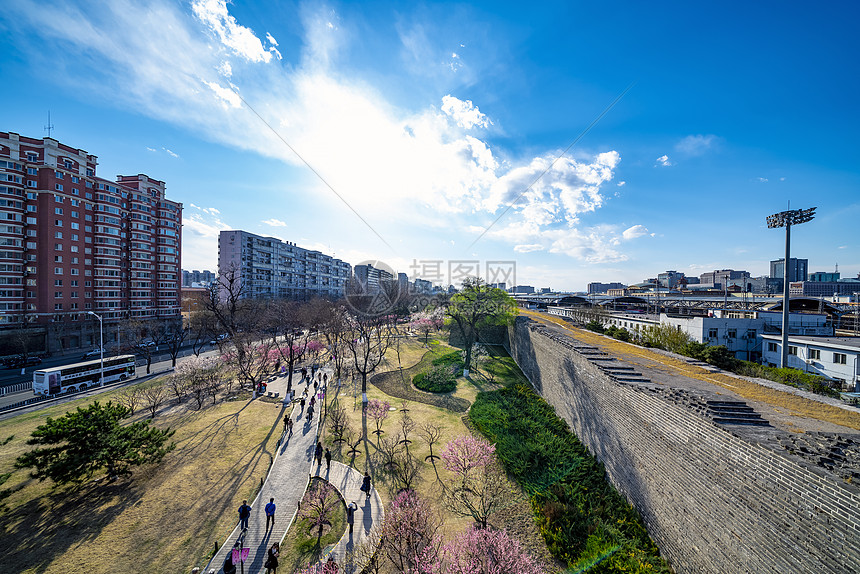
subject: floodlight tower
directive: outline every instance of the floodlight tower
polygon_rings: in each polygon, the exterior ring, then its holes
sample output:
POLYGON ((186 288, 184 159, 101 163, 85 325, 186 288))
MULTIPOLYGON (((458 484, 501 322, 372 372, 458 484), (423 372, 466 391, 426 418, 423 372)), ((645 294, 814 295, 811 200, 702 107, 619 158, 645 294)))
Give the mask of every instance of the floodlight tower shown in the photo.
POLYGON ((784 271, 782 322, 782 340, 780 360, 780 368, 787 367, 788 345, 789 296, 789 271, 790 249, 790 230, 792 225, 797 225, 810 221, 814 218, 816 207, 807 209, 789 210, 770 215, 766 219, 768 228, 776 228, 785 227, 786 231, 785 248, 784 271))

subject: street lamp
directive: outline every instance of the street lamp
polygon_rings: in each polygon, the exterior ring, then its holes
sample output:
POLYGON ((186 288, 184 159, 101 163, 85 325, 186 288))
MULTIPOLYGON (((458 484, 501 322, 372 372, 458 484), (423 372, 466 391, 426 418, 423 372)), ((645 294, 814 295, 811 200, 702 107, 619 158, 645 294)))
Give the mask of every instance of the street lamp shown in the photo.
POLYGON ((790 229, 792 225, 797 225, 810 221, 814 218, 816 207, 807 209, 795 210, 788 210, 771 215, 766 218, 768 228, 776 228, 785 227, 786 231, 784 267, 783 303, 782 316, 782 344, 780 360, 780 368, 787 367, 788 345, 789 294, 789 277, 790 243, 790 229))
POLYGON ((103 387, 104 385, 104 354, 103 331, 103 324, 102 317, 92 311, 88 311, 87 314, 91 315, 98 319, 100 324, 100 386, 103 387))

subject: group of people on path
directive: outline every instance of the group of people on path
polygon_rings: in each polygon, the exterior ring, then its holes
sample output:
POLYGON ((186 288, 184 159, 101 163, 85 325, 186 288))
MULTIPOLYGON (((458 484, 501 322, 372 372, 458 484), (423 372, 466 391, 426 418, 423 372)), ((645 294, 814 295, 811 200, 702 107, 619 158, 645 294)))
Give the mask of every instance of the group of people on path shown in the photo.
MULTIPOLYGON (((304 412, 306 401, 308 406, 306 413, 306 425, 312 421, 316 402, 316 393, 321 381, 324 393, 328 380, 328 373, 311 373, 314 392, 307 402, 311 381, 308 377, 307 368, 301 368, 302 378, 307 384, 299 401, 301 412, 304 412)), ((278 542, 274 542, 268 551, 264 565, 267 574, 276 574, 279 562, 280 547, 278 542)), ((326 462, 326 472, 330 471, 332 455, 329 448, 324 448, 320 440, 315 447, 314 456, 317 466, 321 466, 323 457, 326 462)), ((243 535, 247 530, 252 508, 244 499, 242 504, 238 509, 239 525, 243 535)), ((273 496, 265 506, 266 524, 266 532, 275 525, 275 516, 276 506, 273 496)), ((353 532, 355 511, 358 510, 358 506, 353 500, 346 509, 350 537, 353 532)), ((234 574, 237 570, 230 551, 225 559, 223 566, 223 574, 234 574)), ((292 436, 294 422, 289 411, 283 418, 284 432, 288 436, 292 436)), ((360 490, 370 497, 371 485, 371 476, 365 472, 360 490)), ((334 562, 333 557, 329 556, 328 564, 336 571, 337 566, 334 562)), ((241 542, 237 541, 233 549, 240 549, 241 542)))

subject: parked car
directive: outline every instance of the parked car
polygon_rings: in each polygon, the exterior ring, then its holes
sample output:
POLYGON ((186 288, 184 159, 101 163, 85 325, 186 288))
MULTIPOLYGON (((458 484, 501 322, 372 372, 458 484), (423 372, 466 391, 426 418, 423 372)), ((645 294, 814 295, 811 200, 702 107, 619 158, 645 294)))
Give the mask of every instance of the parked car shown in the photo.
POLYGON ((25 358, 22 356, 13 357, 5 360, 4 363, 8 368, 20 368, 29 366, 33 366, 41 364, 42 360, 40 357, 34 355, 30 355, 25 358))
MULTIPOLYGON (((85 354, 82 358, 82 360, 90 360, 96 358, 100 358, 101 356, 101 350, 99 349, 95 349, 85 354)), ((107 354, 107 352, 104 353, 107 354)))

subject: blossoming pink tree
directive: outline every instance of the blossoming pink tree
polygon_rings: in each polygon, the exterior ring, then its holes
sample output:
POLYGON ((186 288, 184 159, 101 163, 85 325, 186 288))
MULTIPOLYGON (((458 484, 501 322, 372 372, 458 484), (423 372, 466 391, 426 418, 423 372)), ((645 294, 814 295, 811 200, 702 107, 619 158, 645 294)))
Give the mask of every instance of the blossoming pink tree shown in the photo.
POLYGON ((393 500, 386 511, 381 534, 381 550, 394 566, 397 572, 429 574, 437 571, 441 541, 439 530, 442 523, 427 503, 420 498, 414 490, 404 490, 393 500))
POLYGON ((340 499, 336 494, 335 489, 330 483, 321 480, 313 482, 309 489, 301 502, 299 516, 302 519, 307 519, 309 523, 309 532, 312 532, 316 527, 318 538, 317 543, 319 543, 325 525, 331 525, 331 518, 335 510, 340 503, 340 499))
POLYGON ((389 415, 390 405, 387 401, 383 401, 376 399, 371 399, 367 405, 367 414, 374 420, 376 427, 375 434, 379 435, 383 432, 380 427, 382 423, 389 415))
POLYGON ((448 509, 459 515, 470 517, 486 529, 489 517, 512 499, 513 493, 501 468, 495 458, 495 446, 483 439, 470 435, 461 435, 449 442, 440 454, 446 469, 455 474, 456 478, 450 487, 446 487, 444 501, 448 509))
POLYGON ((504 531, 472 527, 465 534, 454 537, 451 542, 444 545, 441 552, 443 566, 440 571, 444 574, 544 574, 544 569, 528 555, 517 540, 511 537, 504 531))

